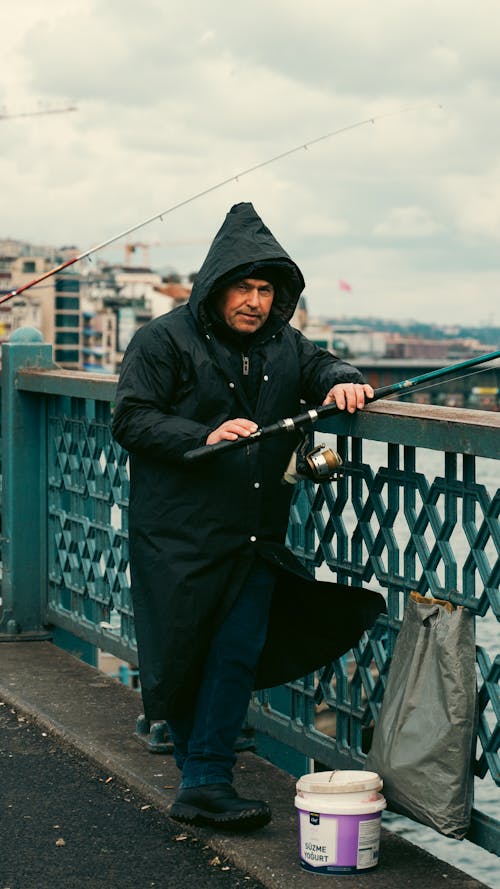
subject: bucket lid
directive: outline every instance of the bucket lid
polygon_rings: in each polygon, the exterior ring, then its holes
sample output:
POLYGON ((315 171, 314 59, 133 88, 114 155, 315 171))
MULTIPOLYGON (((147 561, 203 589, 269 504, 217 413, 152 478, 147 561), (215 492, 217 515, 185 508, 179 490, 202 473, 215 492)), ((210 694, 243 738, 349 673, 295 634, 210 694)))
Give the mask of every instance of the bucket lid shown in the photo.
POLYGON ((332 793, 340 793, 361 792, 369 790, 378 791, 382 788, 383 782, 380 776, 375 772, 356 770, 334 770, 307 774, 302 776, 297 783, 296 787, 297 791, 325 794, 332 793))

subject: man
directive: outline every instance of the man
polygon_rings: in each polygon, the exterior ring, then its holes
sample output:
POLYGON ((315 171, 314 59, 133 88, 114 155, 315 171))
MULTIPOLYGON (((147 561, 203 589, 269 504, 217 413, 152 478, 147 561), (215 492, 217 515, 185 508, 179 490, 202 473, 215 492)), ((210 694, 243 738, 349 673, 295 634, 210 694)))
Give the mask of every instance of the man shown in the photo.
POLYGON ((240 799, 233 787, 234 744, 244 720, 252 689, 281 684, 324 664, 348 650, 385 607, 381 595, 332 583, 317 583, 284 546, 292 488, 281 482, 297 437, 277 436, 199 463, 187 463, 183 454, 196 447, 247 437, 259 427, 299 412, 302 398, 313 405, 332 402, 352 413, 374 394, 356 369, 311 343, 288 324, 304 285, 303 275, 248 203, 233 206, 216 236, 194 284, 189 303, 145 325, 135 335, 123 360, 113 425, 114 436, 131 453, 130 552, 133 597, 143 701, 147 720, 167 720, 183 782, 170 814, 181 821, 250 829, 267 823, 272 815, 265 801, 240 799))

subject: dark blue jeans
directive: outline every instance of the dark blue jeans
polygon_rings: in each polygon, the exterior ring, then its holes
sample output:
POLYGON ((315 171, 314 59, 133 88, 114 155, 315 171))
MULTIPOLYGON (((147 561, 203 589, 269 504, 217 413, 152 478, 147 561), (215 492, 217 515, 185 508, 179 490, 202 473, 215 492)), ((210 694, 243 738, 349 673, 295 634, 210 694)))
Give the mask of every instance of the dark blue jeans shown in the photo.
POLYGON ((234 745, 243 724, 252 691, 257 664, 265 641, 270 603, 274 586, 274 575, 263 561, 257 559, 234 605, 213 638, 205 664, 202 682, 192 712, 180 719, 169 722, 170 733, 174 742, 176 763, 183 773, 181 787, 193 787, 206 784, 232 782, 232 769, 236 760, 234 745))

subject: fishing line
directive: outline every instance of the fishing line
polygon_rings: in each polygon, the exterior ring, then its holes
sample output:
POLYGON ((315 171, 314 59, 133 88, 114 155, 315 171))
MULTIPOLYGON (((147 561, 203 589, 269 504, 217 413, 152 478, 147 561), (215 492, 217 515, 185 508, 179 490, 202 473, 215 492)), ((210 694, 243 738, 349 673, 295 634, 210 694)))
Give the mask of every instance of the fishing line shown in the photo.
POLYGON ((39 277, 0 297, 1 304, 81 260, 86 258, 132 233, 157 220, 163 221, 164 217, 219 189, 232 182, 237 182, 243 177, 303 150, 308 150, 311 146, 349 131, 386 118, 406 113, 421 107, 422 103, 417 105, 407 106, 400 109, 364 119, 329 132, 271 157, 226 178, 217 183, 126 229, 84 252, 77 255, 49 270, 39 277))
POLYGON ((399 392, 386 396, 385 400, 396 400, 400 398, 403 398, 414 393, 414 391, 419 392, 441 385, 454 382, 494 370, 499 368, 493 367, 483 367, 483 368, 466 373, 459 376, 449 378, 448 380, 438 380, 435 382, 420 386, 414 390, 411 389, 406 391, 402 390, 399 392))

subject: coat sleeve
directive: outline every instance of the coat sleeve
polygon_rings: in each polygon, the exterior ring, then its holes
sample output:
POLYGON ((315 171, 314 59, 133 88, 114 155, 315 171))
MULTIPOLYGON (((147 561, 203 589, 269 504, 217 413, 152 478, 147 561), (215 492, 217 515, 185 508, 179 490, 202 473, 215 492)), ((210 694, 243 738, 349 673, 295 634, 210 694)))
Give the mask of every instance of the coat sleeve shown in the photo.
POLYGON ((308 402, 314 404, 321 404, 329 390, 336 384, 345 382, 362 383, 366 382, 360 371, 352 365, 344 361, 328 351, 317 346, 305 337, 299 331, 294 329, 293 332, 296 338, 301 370, 302 396, 308 402))
POLYGON ((179 357, 175 344, 157 330, 145 326, 136 333, 125 354, 122 364, 112 425, 113 436, 128 452, 155 459, 182 462, 185 451, 205 444, 210 429, 204 424, 177 415, 173 407, 178 383, 179 357))

